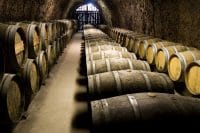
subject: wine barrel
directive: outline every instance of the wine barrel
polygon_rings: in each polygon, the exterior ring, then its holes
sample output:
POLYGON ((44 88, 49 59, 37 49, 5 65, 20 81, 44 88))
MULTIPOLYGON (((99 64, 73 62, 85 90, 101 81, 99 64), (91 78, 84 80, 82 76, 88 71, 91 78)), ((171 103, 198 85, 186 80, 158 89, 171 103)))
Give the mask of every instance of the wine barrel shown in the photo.
POLYGON ((111 40, 99 40, 95 41, 85 41, 85 46, 93 46, 104 45, 108 45, 121 46, 119 43, 114 42, 111 40))
POLYGON ((40 31, 40 30, 38 26, 34 24, 24 23, 18 23, 15 25, 21 26, 25 32, 26 34, 27 41, 28 47, 28 58, 35 59, 38 55, 40 52, 42 48, 41 38, 40 31))
POLYGON ((147 47, 146 54, 146 58, 147 62, 151 65, 154 65, 155 63, 155 57, 157 53, 157 50, 163 47, 172 46, 177 44, 173 42, 169 42, 165 41, 166 42, 162 41, 164 42, 159 42, 151 44, 147 47))
POLYGON ((124 47, 119 46, 107 45, 98 45, 100 46, 95 46, 87 47, 85 48, 86 54, 87 55, 97 52, 105 51, 110 50, 114 50, 123 52, 127 52, 127 49, 124 47))
POLYGON ((55 53, 53 45, 49 45, 47 49, 46 50, 48 63, 49 73, 50 71, 50 70, 54 63, 54 61, 56 57, 56 53, 55 53))
POLYGON ((200 51, 196 50, 192 51, 188 51, 176 53, 171 56, 169 60, 168 67, 168 73, 170 77, 173 81, 178 81, 183 82, 184 80, 184 73, 186 69, 187 66, 194 61, 199 60, 200 58, 200 51))
POLYGON ((47 79, 48 71, 48 63, 47 56, 45 51, 41 51, 39 55, 36 59, 36 62, 39 69, 40 81, 40 85, 44 84, 45 82, 46 77, 47 79))
POLYGON ((103 51, 95 53, 89 54, 91 55, 86 56, 86 61, 96 60, 108 58, 124 58, 137 59, 136 55, 134 53, 126 52, 122 52, 110 50, 106 50, 108 51, 103 51))
POLYGON ((136 54, 138 54, 139 45, 142 40, 144 40, 152 38, 153 37, 143 35, 139 35, 137 36, 132 39, 132 43, 130 43, 129 47, 128 45, 128 50, 135 53, 136 54))
POLYGON ((56 40, 57 36, 56 31, 57 33, 57 25, 55 21, 50 21, 51 29, 52 33, 51 31, 51 40, 52 42, 56 40))
POLYGON ((57 51, 58 55, 57 54, 58 58, 61 53, 62 49, 61 43, 61 39, 59 38, 58 38, 56 40, 57 51))
POLYGON ((200 99, 183 96, 179 96, 171 94, 157 93, 139 93, 135 94, 131 94, 125 95, 104 99, 93 101, 91 101, 91 109, 93 132, 108 132, 108 130, 113 131, 120 131, 124 132, 133 131, 137 129, 142 130, 148 130, 157 131, 161 132, 161 131, 170 129, 170 131, 175 129, 179 129, 179 131, 183 129, 188 129, 190 130, 197 126, 198 126, 198 121, 200 118, 200 99))
POLYGON ((90 43, 85 42, 85 46, 88 47, 98 46, 105 45, 119 46, 121 45, 118 43, 107 41, 108 42, 99 41, 90 43))
POLYGON ((135 33, 129 33, 131 34, 127 34, 125 38, 127 39, 125 39, 125 43, 124 47, 128 48, 130 46, 133 44, 133 38, 140 37, 141 36, 145 36, 143 34, 135 33))
POLYGON ((65 49, 68 43, 67 38, 68 38, 67 35, 63 35, 62 37, 62 41, 64 46, 65 49))
POLYGON ((184 46, 180 45, 176 45, 176 46, 163 47, 163 48, 158 49, 158 51, 155 57, 155 62, 157 71, 160 72, 167 72, 167 67, 169 60, 169 59, 172 54, 180 52, 189 50, 191 48, 184 46))
POLYGON ((53 23, 52 24, 52 26, 53 30, 52 28, 53 32, 52 36, 53 40, 54 40, 58 38, 60 34, 59 33, 59 25, 57 21, 53 20, 49 22, 53 23))
POLYGON ((24 91, 23 82, 20 77, 14 74, 4 74, 2 78, 1 80, 0 78, 0 112, 1 110, 0 117, 0 121, 6 123, 15 123, 19 122, 22 116, 22 114, 24 110, 24 91))
POLYGON ((53 23, 48 22, 47 24, 48 26, 48 32, 49 44, 52 45, 54 40, 53 36, 54 32, 54 30, 53 23))
POLYGON ((152 38, 154 39, 149 39, 143 40, 139 43, 138 54, 140 59, 146 59, 146 53, 147 47, 151 44, 158 42, 161 42, 163 40, 156 38, 152 38))
POLYGON ((46 50, 47 49, 49 44, 50 44, 49 33, 50 35, 49 30, 49 28, 47 23, 39 23, 39 25, 38 25, 40 29, 41 33, 40 31, 41 36, 42 48, 42 50, 46 50))
POLYGON ((108 97, 125 94, 129 93, 148 92, 146 91, 155 92, 170 93, 174 93, 174 87, 173 83, 166 74, 160 73, 134 70, 122 70, 118 71, 115 71, 97 74, 88 76, 88 90, 90 95, 92 99, 97 99, 101 98, 108 97))
POLYGON ((90 75, 106 72, 120 70, 132 69, 133 70, 140 70, 151 71, 150 68, 149 64, 145 61, 136 60, 132 60, 127 58, 126 60, 125 58, 117 59, 112 58, 110 59, 96 60, 92 61, 88 61, 87 64, 87 75, 90 75))
POLYGON ((55 41, 52 43, 53 49, 54 54, 55 53, 54 63, 56 63, 56 59, 57 60, 59 56, 59 52, 57 44, 57 41, 55 41))
POLYGON ((128 47, 129 43, 130 43, 132 34, 128 34, 126 37, 125 41, 125 45, 123 46, 128 47))
POLYGON ((25 92, 25 107, 27 108, 30 103, 32 99, 38 91, 39 89, 39 71, 35 60, 31 59, 28 59, 24 66, 22 75, 23 79, 24 82, 26 87, 25 92))
POLYGON ((1 59, 5 60, 4 61, 4 63, 0 64, 6 66, 2 68, 5 68, 5 72, 12 73, 16 73, 21 69, 23 65, 26 61, 28 57, 28 49, 26 41, 26 36, 23 29, 21 27, 14 25, 0 24, 0 40, 2 53, 1 54, 1 59))
POLYGON ((30 24, 34 24, 38 26, 40 30, 40 34, 42 47, 42 50, 46 50, 48 46, 50 43, 50 38, 49 37, 50 33, 49 32, 50 28, 48 23, 38 22, 33 22, 30 24))
POLYGON ((200 60, 197 60, 197 61, 190 63, 186 69, 185 77, 185 81, 186 87, 191 94, 196 95, 200 95, 200 60))

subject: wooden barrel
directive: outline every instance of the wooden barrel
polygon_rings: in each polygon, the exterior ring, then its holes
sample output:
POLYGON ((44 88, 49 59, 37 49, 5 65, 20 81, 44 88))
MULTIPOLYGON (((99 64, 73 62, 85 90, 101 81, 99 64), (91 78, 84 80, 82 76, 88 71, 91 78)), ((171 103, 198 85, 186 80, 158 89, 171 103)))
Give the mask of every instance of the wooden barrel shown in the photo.
POLYGON ((105 97, 109 97, 119 95, 130 93, 146 92, 150 91, 151 92, 174 93, 174 87, 173 83, 166 74, 160 73, 134 70, 122 70, 118 71, 115 71, 102 73, 88 76, 88 90, 90 95, 92 99, 96 99, 105 97))
POLYGON ((128 32, 126 33, 127 32, 123 33, 122 32, 121 37, 119 41, 121 42, 118 42, 122 45, 120 46, 124 46, 124 42, 126 34, 128 34, 128 32))
POLYGON ((93 101, 91 101, 92 124, 94 132, 107 132, 108 130, 113 131, 126 131, 124 132, 133 131, 128 129, 142 130, 162 131, 163 129, 168 130, 168 127, 170 127, 170 131, 176 129, 182 130, 183 129, 188 129, 190 130, 198 125, 198 121, 200 118, 200 99, 183 96, 179 96, 171 94, 157 93, 138 93, 136 94, 131 94, 125 95, 104 99, 93 101))
POLYGON ((194 61, 199 60, 200 58, 200 51, 196 50, 192 51, 188 51, 176 53, 171 56, 169 60, 168 67, 168 73, 170 77, 173 81, 179 81, 183 82, 184 80, 184 73, 186 69, 187 66, 194 61))
POLYGON ((50 44, 50 41, 49 34, 50 36, 48 24, 46 23, 39 23, 39 25, 38 25, 40 29, 41 33, 40 31, 41 36, 42 48, 42 50, 46 50, 47 49, 49 44, 50 44))
POLYGON ((153 38, 148 36, 142 35, 136 35, 138 36, 134 36, 131 40, 131 43, 129 45, 127 49, 132 52, 137 53, 138 53, 138 50, 140 41, 147 39, 153 38))
POLYGON ((1 110, 0 116, 0 120, 1 122, 10 123, 15 123, 19 122, 22 116, 22 114, 24 110, 24 90, 23 83, 20 77, 14 74, 4 74, 2 78, 1 80, 0 78, 0 112, 1 110))
POLYGON ((21 27, 14 25, 0 24, 0 29, 1 51, 2 49, 1 58, 4 59, 4 63, 2 65, 4 64, 5 72, 11 73, 15 73, 18 72, 26 61, 28 56, 28 49, 26 41, 26 36, 23 29, 21 27))
POLYGON ((110 50, 106 50, 108 51, 103 51, 95 53, 89 54, 91 55, 86 56, 86 61, 96 60, 110 58, 124 58, 137 59, 136 55, 134 53, 126 52, 122 52, 110 50))
POLYGON ((26 34, 27 41, 28 47, 28 58, 35 59, 38 55, 40 52, 42 48, 41 37, 40 33, 40 29, 37 25, 33 24, 25 23, 19 23, 15 24, 21 26, 24 30, 26 34))
POLYGON ((125 38, 127 39, 125 39, 125 43, 124 47, 129 48, 127 47, 132 46, 133 42, 133 38, 141 36, 145 36, 143 34, 135 33, 129 33, 131 34, 127 34, 125 38))
POLYGON ((97 46, 93 46, 87 47, 85 48, 86 54, 86 55, 91 54, 97 52, 105 51, 110 50, 114 50, 123 52, 127 52, 127 49, 124 47, 119 46, 107 45, 99 45, 97 46))
POLYGON ((44 84, 45 82, 46 77, 47 79, 48 71, 48 63, 47 56, 45 51, 41 51, 39 55, 36 59, 36 62, 39 69, 40 81, 40 85, 44 84))
POLYGON ((39 90, 39 71, 35 60, 31 59, 28 59, 24 66, 22 74, 23 80, 25 84, 26 87, 25 92, 25 103, 26 109, 30 103, 32 99, 39 90))
POLYGON ((92 61, 88 61, 87 64, 87 74, 90 75, 100 73, 112 71, 121 70, 131 69, 134 70, 140 70, 151 71, 150 68, 149 64, 145 61, 136 60, 132 60, 127 58, 126 60, 125 58, 117 59, 112 58, 110 59, 96 60, 92 61))
POLYGON ((169 42, 165 41, 167 42, 159 42, 151 44, 147 47, 146 54, 146 58, 147 62, 151 65, 154 65, 155 63, 155 57, 157 53, 157 50, 163 47, 172 46, 177 44, 173 42, 169 42))
POLYGON ((186 87, 191 94, 196 95, 200 95, 200 60, 198 60, 189 64, 186 70, 185 77, 185 81, 186 87))
POLYGON ((167 67, 169 60, 169 59, 172 54, 188 50, 191 48, 181 45, 177 45, 175 46, 164 47, 159 49, 158 50, 158 51, 155 57, 155 60, 156 68, 158 71, 159 72, 167 72, 167 67))
POLYGON ((56 32, 57 34, 57 26, 55 21, 51 21, 50 24, 51 22, 51 30, 52 31, 51 34, 52 32, 51 37, 52 42, 56 40, 57 36, 56 32))
POLYGON ((93 43, 88 42, 90 43, 85 42, 85 46, 88 47, 98 46, 103 45, 109 45, 116 46, 120 46, 120 44, 118 43, 107 41, 108 42, 98 41, 96 42, 91 42, 93 43))
POLYGON ((66 47, 65 39, 64 36, 61 36, 60 38, 62 46, 62 50, 63 52, 66 47))
POLYGON ((48 26, 48 32, 49 44, 52 45, 54 40, 54 37, 53 39, 54 36, 53 37, 54 32, 54 30, 53 23, 48 22, 47 24, 48 26))
POLYGON ((121 31, 120 33, 119 31, 117 34, 116 42, 119 43, 120 43, 120 39, 122 35, 121 31))
POLYGON ((49 37, 50 33, 49 32, 50 28, 48 23, 38 22, 33 22, 30 24, 34 24, 38 26, 40 30, 40 34, 42 47, 42 50, 46 50, 48 46, 50 43, 50 37, 49 39, 50 35, 49 37))
POLYGON ((60 38, 62 38, 62 41, 63 43, 65 49, 68 43, 67 39, 67 35, 64 35, 60 38))
POLYGON ((61 53, 61 42, 60 38, 57 38, 56 40, 57 52, 57 53, 58 58, 61 53))
POLYGON ((120 44, 113 41, 114 40, 109 40, 99 39, 101 40, 90 41, 92 40, 88 41, 89 40, 85 41, 84 40, 85 45, 91 46, 96 45, 113 45, 122 46, 120 44))
POLYGON ((51 21, 50 21, 53 25, 52 24, 53 28, 53 35, 52 33, 53 37, 52 35, 53 39, 53 40, 57 39, 60 35, 59 29, 60 31, 59 26, 59 25, 57 21, 53 20, 51 21))
POLYGON ((57 45, 57 41, 54 41, 52 44, 54 53, 55 53, 54 63, 55 63, 59 56, 58 46, 57 45))
POLYGON ((149 39, 143 40, 139 43, 138 54, 140 59, 146 59, 146 53, 147 47, 151 44, 158 42, 161 42, 163 40, 156 38, 152 38, 154 39, 149 39))
POLYGON ((49 45, 47 49, 46 50, 47 56, 48 64, 49 72, 54 63, 56 56, 56 55, 53 45, 49 45))

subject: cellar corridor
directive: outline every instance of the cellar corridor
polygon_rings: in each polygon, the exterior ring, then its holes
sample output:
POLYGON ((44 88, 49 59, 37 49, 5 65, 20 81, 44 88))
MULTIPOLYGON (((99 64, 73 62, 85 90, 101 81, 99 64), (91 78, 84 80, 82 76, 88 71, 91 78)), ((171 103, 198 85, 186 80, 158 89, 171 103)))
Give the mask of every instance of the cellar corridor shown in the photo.
POLYGON ((72 133, 88 133, 87 129, 79 129, 75 118, 82 114, 86 110, 87 112, 87 102, 79 102, 76 97, 77 95, 83 93, 84 95, 85 88, 77 83, 77 81, 80 76, 79 71, 81 44, 82 41, 80 33, 76 33, 73 37, 67 46, 67 47, 50 73, 49 77, 46 81, 45 85, 41 87, 40 91, 36 95, 28 109, 26 116, 27 118, 19 123, 14 130, 13 133, 72 133))

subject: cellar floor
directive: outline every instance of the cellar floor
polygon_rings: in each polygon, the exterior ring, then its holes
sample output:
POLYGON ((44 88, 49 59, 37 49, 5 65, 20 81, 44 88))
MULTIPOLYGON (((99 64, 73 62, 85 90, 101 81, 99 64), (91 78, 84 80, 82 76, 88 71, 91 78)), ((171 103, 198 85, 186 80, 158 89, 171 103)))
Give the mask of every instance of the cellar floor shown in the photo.
POLYGON ((34 98, 27 111, 25 115, 26 116, 24 120, 17 124, 12 133, 86 133, 90 132, 89 129, 89 122, 88 107, 86 99, 84 97, 87 90, 85 86, 81 85, 79 81, 80 77, 79 71, 81 54, 81 47, 82 37, 81 33, 76 33, 73 37, 60 57, 56 65, 52 69, 50 73, 49 77, 46 81, 46 84, 41 87, 41 89, 34 98))

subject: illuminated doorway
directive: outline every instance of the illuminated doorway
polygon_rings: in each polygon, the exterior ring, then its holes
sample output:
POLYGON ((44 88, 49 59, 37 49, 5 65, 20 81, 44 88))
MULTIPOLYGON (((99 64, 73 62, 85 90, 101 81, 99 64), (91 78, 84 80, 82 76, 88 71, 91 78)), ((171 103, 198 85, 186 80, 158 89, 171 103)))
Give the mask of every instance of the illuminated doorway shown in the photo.
POLYGON ((99 9, 91 3, 87 4, 85 4, 77 8, 75 14, 76 14, 76 18, 78 21, 78 30, 83 30, 83 25, 86 24, 91 24, 96 26, 97 25, 101 24, 101 15, 99 9))

